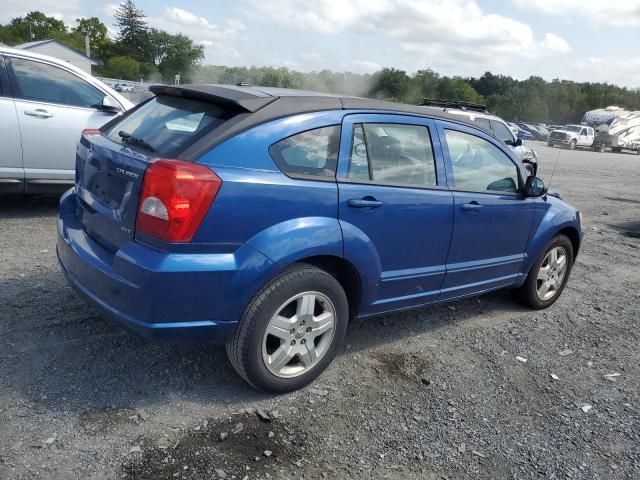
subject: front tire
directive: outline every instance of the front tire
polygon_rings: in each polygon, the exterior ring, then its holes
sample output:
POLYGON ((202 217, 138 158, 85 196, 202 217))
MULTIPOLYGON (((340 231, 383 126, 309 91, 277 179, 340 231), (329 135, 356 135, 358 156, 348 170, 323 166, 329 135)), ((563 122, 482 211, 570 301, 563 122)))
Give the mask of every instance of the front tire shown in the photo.
POLYGON ((548 245, 532 267, 524 284, 515 291, 516 297, 522 304, 534 309, 544 309, 552 305, 561 295, 568 281, 573 264, 574 255, 573 246, 570 240, 565 235, 556 235, 548 245))
POLYGON ((271 280, 256 294, 247 307, 233 337, 227 343, 226 348, 229 359, 234 368, 243 379, 256 388, 271 393, 284 393, 301 388, 315 379, 332 361, 345 336, 349 315, 348 299, 339 282, 329 273, 307 264, 295 264, 271 280))
POLYGON ((572 140, 569 144, 569 149, 571 150, 575 150, 577 145, 577 141, 576 140, 572 140))
POLYGON ((554 145, 554 143, 552 142, 547 142, 547 146, 549 147, 553 147, 554 145))

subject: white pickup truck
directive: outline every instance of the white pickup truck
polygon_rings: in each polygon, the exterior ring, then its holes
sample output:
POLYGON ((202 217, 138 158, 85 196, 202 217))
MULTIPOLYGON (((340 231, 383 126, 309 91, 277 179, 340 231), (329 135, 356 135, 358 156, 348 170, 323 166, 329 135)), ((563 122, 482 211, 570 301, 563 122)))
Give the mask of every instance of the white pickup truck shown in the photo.
POLYGON ((577 147, 581 147, 592 148, 595 140, 595 132, 592 127, 579 125, 567 125, 559 129, 557 129, 550 132, 547 142, 547 146, 564 145, 573 150, 577 147))

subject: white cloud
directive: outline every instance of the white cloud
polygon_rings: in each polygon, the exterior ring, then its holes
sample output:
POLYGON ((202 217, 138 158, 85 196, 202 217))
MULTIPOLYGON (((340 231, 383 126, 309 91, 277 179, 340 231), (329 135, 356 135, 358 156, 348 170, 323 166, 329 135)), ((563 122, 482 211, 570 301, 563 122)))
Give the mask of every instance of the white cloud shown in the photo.
POLYGON ((542 47, 547 50, 563 54, 569 53, 571 50, 571 48, 567 41, 560 37, 556 35, 551 33, 547 33, 541 43, 542 47))
POLYGON ((640 56, 633 58, 620 58, 616 57, 606 58, 593 57, 571 63, 568 70, 562 77, 577 81, 583 81, 613 83, 620 85, 624 85, 634 88, 640 88, 640 56))
POLYGON ((573 19, 587 19, 596 25, 633 26, 640 25, 640 0, 615 0, 611 1, 599 0, 512 0, 514 4, 524 9, 541 12, 549 15, 567 17, 573 19))
POLYGON ((242 23, 234 19, 229 19, 225 21, 223 25, 214 24, 204 17, 198 16, 191 12, 177 7, 166 7, 164 14, 160 17, 147 19, 150 26, 166 30, 171 33, 183 33, 200 41, 206 40, 213 41, 218 41, 231 39, 235 38, 238 33, 246 28, 242 23))
POLYGON ((305 0, 273 0, 267 3, 262 0, 248 0, 252 15, 293 30, 312 31, 323 33, 357 33, 383 37, 397 41, 401 49, 415 57, 416 64, 426 61, 434 65, 454 64, 462 62, 466 64, 493 68, 509 64, 515 55, 530 58, 567 53, 570 49, 568 42, 556 34, 547 34, 542 40, 536 40, 530 25, 501 15, 484 13, 475 0, 320 0, 310 3, 305 0))

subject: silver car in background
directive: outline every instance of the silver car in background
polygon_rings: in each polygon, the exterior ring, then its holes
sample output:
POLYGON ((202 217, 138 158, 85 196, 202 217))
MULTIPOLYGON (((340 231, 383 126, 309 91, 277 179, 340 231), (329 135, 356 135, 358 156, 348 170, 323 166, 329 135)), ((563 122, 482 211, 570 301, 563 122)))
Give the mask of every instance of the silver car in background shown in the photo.
POLYGON ((114 117, 133 107, 132 103, 92 76, 68 63, 51 57, 0 46, 0 144, 2 151, 0 158, 0 193, 43 193, 62 190, 73 184, 75 176, 75 152, 82 130, 86 128, 98 128, 114 117))

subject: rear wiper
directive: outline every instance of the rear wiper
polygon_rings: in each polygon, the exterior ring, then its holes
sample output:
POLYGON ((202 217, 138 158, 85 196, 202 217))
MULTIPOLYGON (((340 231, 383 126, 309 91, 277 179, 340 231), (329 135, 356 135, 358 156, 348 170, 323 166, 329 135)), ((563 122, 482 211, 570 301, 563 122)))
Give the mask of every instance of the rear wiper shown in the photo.
POLYGON ((144 140, 138 137, 136 137, 129 133, 121 130, 118 134, 125 142, 130 144, 139 146, 144 148, 148 150, 153 153, 157 152, 154 147, 144 140))

